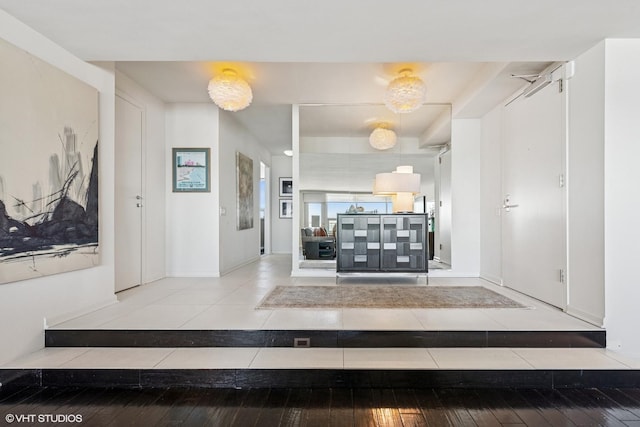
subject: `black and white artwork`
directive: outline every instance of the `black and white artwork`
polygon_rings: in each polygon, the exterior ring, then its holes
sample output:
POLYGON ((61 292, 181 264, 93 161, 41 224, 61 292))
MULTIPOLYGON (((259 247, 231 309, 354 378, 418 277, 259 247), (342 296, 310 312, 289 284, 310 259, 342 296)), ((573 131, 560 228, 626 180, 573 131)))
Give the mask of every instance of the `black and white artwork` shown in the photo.
POLYGON ((0 39, 0 208, 0 284, 96 266, 99 262, 98 243, 98 132, 98 93, 96 89, 55 67, 0 39))
POLYGON ((280 199, 279 202, 280 207, 279 210, 279 218, 292 218, 293 212, 293 201, 290 199, 280 199))
POLYGON ((293 194, 293 182, 291 177, 280 177, 279 180, 279 195, 282 197, 291 197, 293 194))
POLYGON ((253 190, 253 160, 249 157, 237 151, 236 156, 236 165, 237 175, 236 179, 237 187, 237 229, 241 230, 253 228, 253 199, 254 195, 253 190))

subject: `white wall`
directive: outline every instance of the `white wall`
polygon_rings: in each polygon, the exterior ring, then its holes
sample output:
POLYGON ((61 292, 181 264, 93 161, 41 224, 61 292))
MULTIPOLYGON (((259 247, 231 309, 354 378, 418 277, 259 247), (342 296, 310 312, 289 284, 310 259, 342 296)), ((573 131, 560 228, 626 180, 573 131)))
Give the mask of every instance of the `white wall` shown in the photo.
POLYGON ((226 215, 220 216, 220 273, 224 274, 259 258, 260 254, 259 194, 260 162, 271 165, 271 155, 260 143, 255 136, 246 129, 233 117, 233 113, 222 111, 219 114, 219 151, 220 155, 218 163, 220 206, 226 211, 226 215), (240 152, 253 160, 254 217, 253 228, 242 230, 237 230, 236 185, 236 152, 240 152))
POLYGON ((575 75, 567 81, 568 99, 567 190, 567 241, 568 257, 567 261, 568 297, 567 312, 601 326, 604 318, 604 256, 604 123, 605 115, 604 106, 605 90, 604 41, 588 51, 575 60, 575 75))
POLYGON ((501 231, 502 195, 501 166, 501 136, 502 114, 503 104, 499 105, 482 118, 482 132, 480 162, 480 243, 480 276, 485 279, 498 284, 502 283, 501 259, 502 243, 501 231))
POLYGON ((115 301, 114 288, 114 217, 112 208, 114 204, 114 131, 115 81, 113 72, 84 62, 0 10, 0 37, 98 89, 100 93, 99 100, 100 139, 99 148, 100 266, 88 269, 7 284, 0 286, 0 364, 5 363, 19 356, 44 347, 44 322, 51 324, 71 318, 115 301))
POLYGON ((637 328, 640 323, 640 289, 638 277, 638 269, 640 258, 640 227, 639 223, 640 201, 638 186, 640 182, 640 169, 638 162, 640 154, 640 82, 637 77, 640 66, 640 40, 607 40, 605 46, 605 98, 604 102, 605 126, 605 145, 604 149, 605 169, 605 194, 604 207, 605 229, 605 246, 606 320, 608 347, 619 347, 622 351, 640 355, 640 335, 637 328))
POLYGON ((165 277, 166 272, 165 265, 166 238, 165 233, 166 221, 165 217, 166 191, 165 184, 167 171, 166 166, 165 119, 165 106, 162 101, 144 89, 137 83, 123 73, 116 71, 116 90, 135 102, 143 110, 143 138, 142 145, 143 155, 142 178, 143 206, 143 243, 142 282, 147 283, 165 277))
POLYGON ((271 166, 271 210, 272 244, 271 249, 274 254, 292 254, 292 233, 293 227, 291 218, 279 218, 279 177, 292 177, 292 158, 285 156, 273 156, 271 166))
POLYGON ((165 180, 166 196, 166 267, 168 276, 195 277, 215 277, 220 275, 219 187, 223 185, 235 187, 234 175, 220 175, 220 161, 219 144, 218 109, 213 103, 193 104, 166 104, 166 157, 165 168, 167 172, 165 180), (209 147, 211 151, 211 193, 172 193, 172 166, 171 151, 172 147, 209 147))
POLYGON ((459 276, 465 276, 478 277, 480 270, 480 157, 482 120, 478 119, 454 119, 452 123, 451 154, 451 191, 452 203, 451 258, 452 272, 459 276))

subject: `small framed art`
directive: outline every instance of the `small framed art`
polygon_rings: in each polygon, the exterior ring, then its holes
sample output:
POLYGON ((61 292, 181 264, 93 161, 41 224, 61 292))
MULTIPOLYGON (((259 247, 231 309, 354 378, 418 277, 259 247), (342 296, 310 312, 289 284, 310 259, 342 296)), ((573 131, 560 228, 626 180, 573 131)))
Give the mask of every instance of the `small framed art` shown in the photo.
POLYGON ((279 202, 279 217, 282 218, 292 218, 293 208, 293 201, 290 199, 280 199, 279 202))
POLYGON ((210 148, 172 148, 173 192, 210 192, 210 148))
POLYGON ((290 197, 293 195, 293 191, 292 178, 290 177, 280 177, 279 180, 279 196, 282 197, 290 197))

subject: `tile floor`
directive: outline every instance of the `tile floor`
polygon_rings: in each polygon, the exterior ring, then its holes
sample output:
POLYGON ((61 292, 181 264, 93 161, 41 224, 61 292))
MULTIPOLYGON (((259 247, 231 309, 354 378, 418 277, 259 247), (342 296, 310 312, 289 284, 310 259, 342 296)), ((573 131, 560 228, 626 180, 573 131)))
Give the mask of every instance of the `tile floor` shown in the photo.
MULTIPOLYGON (((220 278, 168 278, 119 293, 119 303, 51 327, 58 329, 305 329, 358 330, 596 330, 600 328, 563 313, 559 310, 510 290, 476 278, 430 278, 430 286, 483 285, 526 305, 527 309, 352 309, 326 310, 296 309, 255 310, 257 304, 275 285, 320 285, 335 286, 335 278, 290 277, 291 265, 290 257, 271 255, 220 278)), ((189 348, 46 348, 7 364, 4 368, 124 368, 173 369, 254 368, 439 369, 640 369, 640 359, 631 358, 607 349, 562 348, 558 349, 517 348, 189 348)), ((342 278, 340 286, 352 283, 382 283, 417 284, 414 278, 358 278, 342 278)))
MULTIPOLYGON (((220 278, 168 278, 118 293, 119 303, 51 327, 57 329, 281 329, 362 330, 598 330, 598 327, 565 314, 557 309, 511 290, 477 278, 433 277, 429 279, 429 286, 466 286, 481 285, 512 298, 530 308, 524 309, 339 309, 332 310, 294 309, 255 310, 256 305, 277 285, 313 285, 336 286, 335 277, 290 277, 291 261, 289 256, 271 255, 220 278)), ((361 277, 340 278, 340 287, 352 284, 373 284, 424 285, 424 280, 411 277, 361 277)))
POLYGON ((640 359, 632 359, 606 349, 563 348, 559 349, 504 348, 281 348, 224 348, 46 348, 7 364, 2 368, 97 369, 351 369, 406 369, 503 370, 566 369, 604 369, 619 370, 640 369, 640 359))

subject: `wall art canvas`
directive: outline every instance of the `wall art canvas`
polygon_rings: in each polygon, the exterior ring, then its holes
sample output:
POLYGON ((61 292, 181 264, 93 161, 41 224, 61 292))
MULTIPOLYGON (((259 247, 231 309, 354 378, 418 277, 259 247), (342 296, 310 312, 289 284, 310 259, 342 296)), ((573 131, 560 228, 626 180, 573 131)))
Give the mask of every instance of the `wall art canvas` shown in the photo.
POLYGON ((99 264, 98 239, 98 93, 96 89, 55 67, 0 39, 0 163, 0 284, 92 267, 99 264))
POLYGON ((253 160, 240 152, 236 152, 236 163, 237 175, 236 179, 237 185, 237 229, 241 230, 253 228, 253 160))

